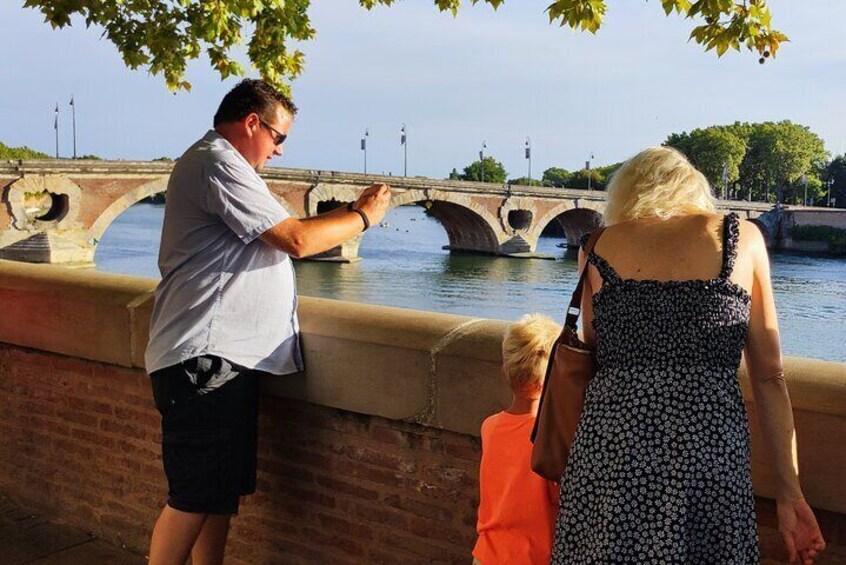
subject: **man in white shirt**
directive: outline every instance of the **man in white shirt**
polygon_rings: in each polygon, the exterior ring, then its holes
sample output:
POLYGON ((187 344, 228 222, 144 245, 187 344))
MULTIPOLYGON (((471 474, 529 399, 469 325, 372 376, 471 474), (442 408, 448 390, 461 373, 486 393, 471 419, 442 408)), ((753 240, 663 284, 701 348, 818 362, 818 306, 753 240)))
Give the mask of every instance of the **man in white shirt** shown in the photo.
POLYGON ((162 454, 170 497, 155 526, 150 549, 150 565, 184 564, 190 554, 194 565, 222 563, 230 516, 238 512, 239 496, 255 492, 258 390, 258 373, 282 375, 302 370, 295 277, 291 259, 309 256, 333 248, 382 219, 389 205, 390 191, 386 185, 374 185, 365 190, 356 202, 328 213, 304 219, 292 218, 270 192, 258 173, 272 156, 280 154, 297 109, 292 102, 263 81, 246 79, 226 94, 215 116, 214 127, 179 159, 169 180, 159 260, 162 279, 157 288, 145 361, 151 378, 156 405, 162 415, 162 454))

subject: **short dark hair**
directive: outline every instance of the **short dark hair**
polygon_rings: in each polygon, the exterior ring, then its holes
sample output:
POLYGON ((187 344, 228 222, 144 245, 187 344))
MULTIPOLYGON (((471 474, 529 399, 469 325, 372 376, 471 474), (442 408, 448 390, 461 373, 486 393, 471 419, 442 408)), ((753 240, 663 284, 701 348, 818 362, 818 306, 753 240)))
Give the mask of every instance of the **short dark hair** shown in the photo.
POLYGON ((253 113, 257 114, 266 121, 275 120, 277 107, 279 104, 293 117, 297 112, 297 108, 288 97, 263 80, 253 79, 245 79, 240 82, 225 95, 214 117, 213 123, 215 127, 224 123, 238 121, 253 113))

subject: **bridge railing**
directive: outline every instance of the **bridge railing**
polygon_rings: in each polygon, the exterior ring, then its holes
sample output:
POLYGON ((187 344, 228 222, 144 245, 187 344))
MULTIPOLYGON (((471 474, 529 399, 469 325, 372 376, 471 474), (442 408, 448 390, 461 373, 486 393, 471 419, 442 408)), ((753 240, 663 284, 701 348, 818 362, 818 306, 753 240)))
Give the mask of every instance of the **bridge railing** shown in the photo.
MULTIPOLYGON (((268 167, 261 174, 268 181, 292 181, 297 182, 346 184, 366 186, 372 183, 385 183, 402 190, 442 190, 454 192, 483 194, 487 195, 496 194, 505 197, 578 198, 590 200, 606 200, 605 191, 565 188, 513 185, 421 177, 402 177, 326 170, 268 167)), ((142 161, 111 161, 91 160, 43 159, 39 160, 8 160, 0 162, 0 175, 43 174, 93 175, 169 175, 174 162, 142 161)), ((728 209, 762 211, 770 210, 773 205, 768 203, 740 201, 721 201, 718 206, 728 209)))

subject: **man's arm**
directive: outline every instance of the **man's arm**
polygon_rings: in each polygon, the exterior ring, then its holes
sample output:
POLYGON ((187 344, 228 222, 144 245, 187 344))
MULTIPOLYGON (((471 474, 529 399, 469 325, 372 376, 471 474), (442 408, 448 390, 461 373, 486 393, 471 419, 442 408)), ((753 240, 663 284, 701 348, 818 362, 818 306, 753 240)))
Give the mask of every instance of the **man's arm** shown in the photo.
MULTIPOLYGON (((273 226, 260 235, 261 240, 295 258, 303 258, 326 251, 361 233, 365 226, 362 218, 358 212, 350 211, 344 206, 323 214, 303 219, 289 218, 273 226)), ((365 214, 371 225, 380 222, 386 213, 390 199, 390 189, 385 185, 373 185, 364 191, 353 206, 365 214)))

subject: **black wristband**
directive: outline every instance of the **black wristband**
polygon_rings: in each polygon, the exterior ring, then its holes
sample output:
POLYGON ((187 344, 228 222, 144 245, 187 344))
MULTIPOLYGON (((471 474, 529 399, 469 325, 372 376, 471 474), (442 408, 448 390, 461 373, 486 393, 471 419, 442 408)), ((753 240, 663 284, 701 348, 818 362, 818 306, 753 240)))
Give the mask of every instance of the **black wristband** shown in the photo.
POLYGON ((353 202, 349 202, 347 206, 348 211, 357 213, 361 218, 364 224, 362 231, 366 231, 370 226, 370 222, 366 214, 362 210, 354 208, 353 202))

